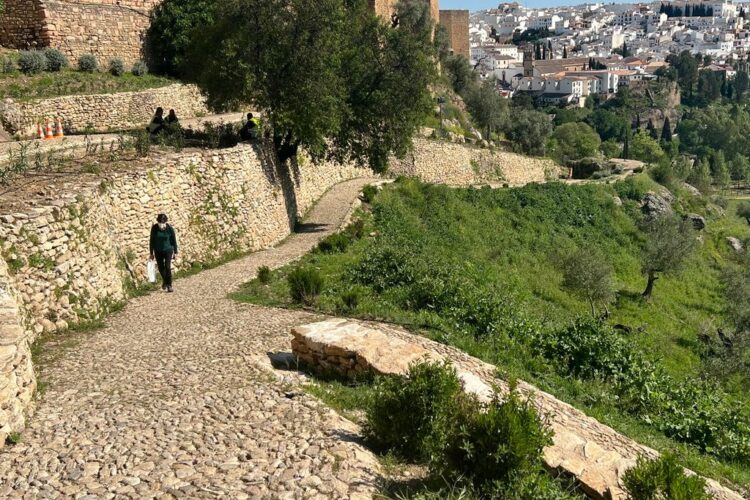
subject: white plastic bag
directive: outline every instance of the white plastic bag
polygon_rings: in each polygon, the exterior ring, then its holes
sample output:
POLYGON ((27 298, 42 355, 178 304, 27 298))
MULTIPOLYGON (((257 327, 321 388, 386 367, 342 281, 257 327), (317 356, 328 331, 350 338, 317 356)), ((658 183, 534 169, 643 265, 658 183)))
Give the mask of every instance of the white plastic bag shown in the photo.
POLYGON ((147 275, 149 283, 156 283, 157 279, 157 266, 155 260, 154 261, 153 259, 148 261, 147 266, 147 275))

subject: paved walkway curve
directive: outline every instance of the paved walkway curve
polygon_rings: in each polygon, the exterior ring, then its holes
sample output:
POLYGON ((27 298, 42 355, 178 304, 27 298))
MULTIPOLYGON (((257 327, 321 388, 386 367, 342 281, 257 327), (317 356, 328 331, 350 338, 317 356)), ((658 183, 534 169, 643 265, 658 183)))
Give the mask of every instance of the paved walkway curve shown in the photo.
POLYGON ((278 267, 300 257, 340 224, 367 179, 358 179, 337 185, 324 195, 306 220, 311 231, 293 235, 281 245, 177 282, 175 294, 158 293, 132 300, 123 311, 109 318, 105 328, 86 335, 69 349, 48 349, 43 374, 50 387, 40 400, 20 443, 0 452, 0 498, 111 498, 116 497, 155 498, 334 498, 370 497, 379 479, 373 456, 352 439, 353 426, 310 396, 285 391, 285 386, 260 365, 268 351, 289 351, 291 327, 315 320, 312 314, 239 304, 227 298, 227 293, 255 276, 258 266, 278 267))

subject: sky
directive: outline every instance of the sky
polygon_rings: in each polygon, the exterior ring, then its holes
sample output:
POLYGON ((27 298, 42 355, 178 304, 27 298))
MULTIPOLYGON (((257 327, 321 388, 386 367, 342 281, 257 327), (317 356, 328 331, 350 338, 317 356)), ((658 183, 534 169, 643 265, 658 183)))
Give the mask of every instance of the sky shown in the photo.
MULTIPOLYGON (((461 9, 473 11, 492 8, 496 8, 501 2, 501 0, 440 0, 439 5, 441 9, 461 9)), ((565 5, 573 5, 582 3, 586 3, 587 0, 524 0, 522 1, 518 0, 523 6, 534 8, 554 6, 565 5)), ((619 3, 624 3, 628 0, 615 0, 619 3)), ((597 0, 588 0, 589 3, 593 3, 597 0)))

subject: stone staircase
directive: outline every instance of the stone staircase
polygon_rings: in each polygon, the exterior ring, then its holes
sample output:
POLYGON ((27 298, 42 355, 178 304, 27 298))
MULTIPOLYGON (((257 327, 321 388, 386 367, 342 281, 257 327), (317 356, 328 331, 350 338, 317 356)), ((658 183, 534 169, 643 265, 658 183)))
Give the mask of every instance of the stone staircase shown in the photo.
MULTIPOLYGON (((496 368, 458 350, 385 325, 368 325, 340 319, 330 320, 297 327, 292 330, 292 351, 301 363, 352 378, 370 372, 387 375, 406 375, 410 364, 424 360, 433 361, 448 360, 454 365, 466 391, 475 394, 482 400, 489 400, 493 394, 493 387, 504 394, 509 391, 508 383, 496 377, 496 368)), ((583 491, 592 498, 620 500, 628 498, 621 481, 624 472, 635 464, 639 456, 658 457, 658 452, 633 441, 569 405, 527 383, 519 381, 518 388, 523 395, 532 398, 539 411, 547 417, 549 425, 554 432, 554 443, 545 449, 543 459, 547 469, 575 477, 583 491)), ((707 490, 716 500, 740 500, 744 497, 713 480, 707 478, 707 490)))

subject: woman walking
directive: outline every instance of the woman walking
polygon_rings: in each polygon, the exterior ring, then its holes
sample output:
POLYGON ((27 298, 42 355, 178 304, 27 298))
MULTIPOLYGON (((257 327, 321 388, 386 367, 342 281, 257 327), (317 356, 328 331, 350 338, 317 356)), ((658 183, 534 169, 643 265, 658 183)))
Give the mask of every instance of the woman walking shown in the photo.
POLYGON ((162 290, 173 293, 172 280, 171 261, 178 252, 176 234, 172 226, 168 224, 168 218, 166 214, 159 214, 157 217, 157 223, 152 226, 150 238, 150 255, 152 259, 156 259, 159 272, 162 278, 162 290))

